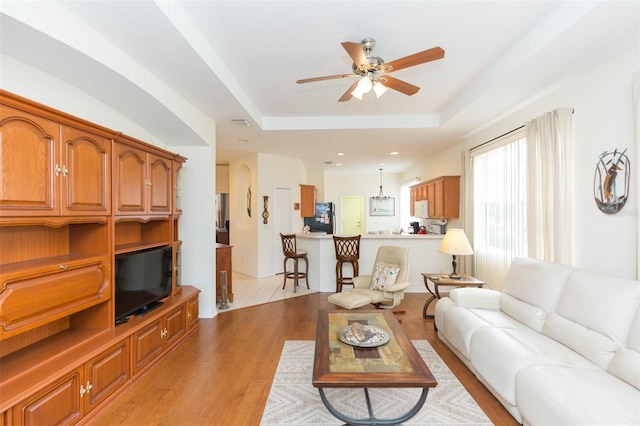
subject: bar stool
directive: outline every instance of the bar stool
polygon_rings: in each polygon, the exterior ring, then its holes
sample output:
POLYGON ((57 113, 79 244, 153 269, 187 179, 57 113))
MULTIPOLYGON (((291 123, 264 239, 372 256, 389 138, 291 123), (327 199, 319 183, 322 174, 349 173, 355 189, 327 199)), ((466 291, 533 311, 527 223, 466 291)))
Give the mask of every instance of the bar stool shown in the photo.
POLYGON ((353 285, 353 277, 358 276, 359 274, 359 257, 360 235, 355 236, 343 237, 333 236, 336 257, 337 261, 336 266, 336 293, 342 292, 342 285, 353 285), (345 277, 343 273, 343 264, 351 264, 353 271, 352 277, 345 277))
POLYGON ((284 278, 283 289, 285 288, 287 279, 290 278, 294 280, 294 293, 295 293, 300 279, 305 279, 307 287, 309 290, 308 277, 308 267, 309 267, 307 254, 306 250, 298 250, 297 247, 295 234, 284 234, 280 233, 284 258, 284 263, 283 267, 284 273, 284 278), (299 259, 304 259, 306 267, 304 273, 299 271, 299 267, 298 263, 299 259), (287 261, 292 259, 294 263, 294 272, 287 272, 287 261))

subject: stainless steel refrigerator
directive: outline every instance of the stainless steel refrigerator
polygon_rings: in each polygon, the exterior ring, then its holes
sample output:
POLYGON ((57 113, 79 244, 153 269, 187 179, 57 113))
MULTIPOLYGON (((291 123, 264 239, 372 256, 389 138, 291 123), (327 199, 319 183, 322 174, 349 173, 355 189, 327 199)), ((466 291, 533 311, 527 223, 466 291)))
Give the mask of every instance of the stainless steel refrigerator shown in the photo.
POLYGON ((334 234, 334 225, 335 215, 333 203, 329 202, 323 203, 315 203, 315 215, 312 217, 304 217, 304 225, 309 227, 311 232, 321 232, 329 234, 334 234))

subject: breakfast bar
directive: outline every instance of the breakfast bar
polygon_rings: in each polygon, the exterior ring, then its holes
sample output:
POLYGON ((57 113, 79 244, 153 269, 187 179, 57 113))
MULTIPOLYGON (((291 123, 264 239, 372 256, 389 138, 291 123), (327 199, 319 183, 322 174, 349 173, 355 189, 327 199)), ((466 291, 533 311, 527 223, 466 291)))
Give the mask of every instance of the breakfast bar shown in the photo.
MULTIPOLYGON (((359 267, 360 275, 366 275, 372 272, 377 251, 380 246, 390 245, 410 248, 410 279, 411 285, 405 292, 425 292, 421 272, 432 271, 447 273, 451 270, 451 256, 437 251, 444 235, 432 234, 419 235, 407 234, 366 234, 361 236, 359 267)), ((323 292, 335 292, 336 286, 335 268, 336 262, 333 235, 321 233, 301 233, 296 235, 297 239, 297 248, 308 251, 309 265, 309 283, 311 288, 323 292)), ((348 291, 350 287, 346 286, 342 291, 348 291)))

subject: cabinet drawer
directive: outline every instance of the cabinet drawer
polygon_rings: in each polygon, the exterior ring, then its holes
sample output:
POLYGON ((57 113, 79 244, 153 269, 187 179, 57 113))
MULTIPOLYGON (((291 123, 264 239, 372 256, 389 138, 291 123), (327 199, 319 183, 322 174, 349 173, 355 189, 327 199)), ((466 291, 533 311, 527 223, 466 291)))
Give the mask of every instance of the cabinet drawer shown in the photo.
POLYGON ((88 262, 61 264, 56 267, 44 268, 36 272, 32 270, 30 276, 18 273, 4 275, 0 284, 0 340, 21 333, 30 329, 70 315, 102 302, 110 298, 110 275, 107 265, 108 259, 104 258, 88 262))

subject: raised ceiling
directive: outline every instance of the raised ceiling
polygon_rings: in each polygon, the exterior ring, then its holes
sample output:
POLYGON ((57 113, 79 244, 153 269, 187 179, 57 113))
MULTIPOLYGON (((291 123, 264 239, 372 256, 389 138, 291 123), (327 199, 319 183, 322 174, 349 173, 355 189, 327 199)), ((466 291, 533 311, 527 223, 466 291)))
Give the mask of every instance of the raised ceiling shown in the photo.
POLYGON ((3 2, 0 11, 0 52, 52 74, 127 115, 157 139, 174 147, 206 144, 206 118, 216 121, 216 161, 223 164, 251 151, 301 158, 309 169, 342 170, 352 172, 375 172, 383 162, 386 172, 398 172, 521 107, 640 42, 640 3, 636 1, 583 2, 579 1, 388 1, 123 1, 3 2), (373 54, 389 61, 439 45, 446 51, 444 59, 395 72, 394 76, 422 88, 411 97, 390 90, 378 100, 371 92, 361 101, 336 102, 353 80, 341 79, 297 85, 298 79, 351 72, 351 61, 340 43, 344 41, 358 42, 369 36, 378 41, 373 54), (246 119, 252 127, 234 126, 232 119, 246 119))

